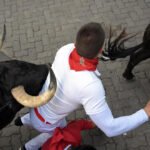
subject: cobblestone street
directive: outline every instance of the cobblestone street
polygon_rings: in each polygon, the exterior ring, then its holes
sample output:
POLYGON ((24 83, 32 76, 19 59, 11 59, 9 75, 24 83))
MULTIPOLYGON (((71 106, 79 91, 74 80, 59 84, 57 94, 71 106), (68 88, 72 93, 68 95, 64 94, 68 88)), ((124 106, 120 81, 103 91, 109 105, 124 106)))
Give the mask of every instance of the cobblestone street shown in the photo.
MULTIPOLYGON (((0 32, 3 28, 3 24, 6 24, 7 33, 5 42, 3 46, 3 52, 0 53, 0 61, 8 59, 17 59, 39 64, 41 64, 53 61, 56 51, 62 46, 68 43, 74 42, 77 31, 84 24, 93 21, 105 24, 105 30, 107 35, 108 31, 107 26, 112 25, 113 28, 117 30, 116 34, 121 28, 126 27, 128 33, 132 33, 141 32, 133 39, 127 43, 129 47, 142 41, 143 32, 148 24, 150 23, 150 0, 0 0, 0 32)), ((101 74, 101 77, 106 90, 107 100, 112 112, 115 117, 131 114, 143 107, 150 98, 150 59, 142 62, 135 68, 133 72, 135 76, 135 79, 131 81, 126 81, 122 76, 123 73, 128 63, 129 57, 123 59, 119 59, 115 61, 100 62, 98 67, 101 74)), ((98 150, 150 150, 150 122, 149 122, 126 134, 111 138, 106 137, 99 129, 94 129, 89 131, 83 132, 83 143, 94 145, 98 150)), ((34 129, 30 129, 26 127, 15 127, 13 121, 12 123, 0 131, 0 150, 18 150, 19 147, 24 144, 33 137, 38 134, 34 129)), ((67 119, 70 120, 77 118, 85 118, 87 117, 83 109, 81 108, 70 114, 67 119)), ((28 112, 28 108, 23 108, 17 115, 22 115, 28 112)))

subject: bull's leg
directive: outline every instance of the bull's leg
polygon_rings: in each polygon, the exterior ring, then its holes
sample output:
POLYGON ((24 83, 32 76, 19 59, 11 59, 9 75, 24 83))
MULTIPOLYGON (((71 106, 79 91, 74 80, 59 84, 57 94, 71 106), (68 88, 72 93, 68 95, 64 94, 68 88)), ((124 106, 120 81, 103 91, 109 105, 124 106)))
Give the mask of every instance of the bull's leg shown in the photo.
POLYGON ((13 110, 8 107, 4 108, 0 113, 0 130, 10 123, 13 119, 15 117, 15 113, 12 111, 13 110))
POLYGON ((130 58, 129 62, 123 74, 123 77, 127 79, 127 80, 131 80, 134 76, 132 72, 132 71, 136 65, 142 61, 147 59, 150 58, 150 50, 144 50, 142 49, 137 52, 131 55, 130 58))
POLYGON ((3 93, 3 96, 1 100, 1 102, 4 98, 7 102, 8 103, 3 103, 5 104, 1 105, 0 110, 0 130, 10 123, 11 123, 11 122, 14 118, 16 114, 23 106, 22 106, 13 99, 11 95, 8 94, 4 95, 3 93))

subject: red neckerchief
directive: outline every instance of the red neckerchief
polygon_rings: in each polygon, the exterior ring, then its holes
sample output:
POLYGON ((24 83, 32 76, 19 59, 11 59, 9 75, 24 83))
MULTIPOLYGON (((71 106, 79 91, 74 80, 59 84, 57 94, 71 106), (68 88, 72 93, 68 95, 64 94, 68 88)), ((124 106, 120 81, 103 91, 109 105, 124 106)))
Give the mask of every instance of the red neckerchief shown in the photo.
POLYGON ((69 57, 69 62, 70 68, 71 70, 80 71, 86 70, 91 71, 95 71, 98 64, 98 58, 91 59, 85 58, 79 55, 77 52, 76 48, 75 47, 74 49, 71 53, 69 57))

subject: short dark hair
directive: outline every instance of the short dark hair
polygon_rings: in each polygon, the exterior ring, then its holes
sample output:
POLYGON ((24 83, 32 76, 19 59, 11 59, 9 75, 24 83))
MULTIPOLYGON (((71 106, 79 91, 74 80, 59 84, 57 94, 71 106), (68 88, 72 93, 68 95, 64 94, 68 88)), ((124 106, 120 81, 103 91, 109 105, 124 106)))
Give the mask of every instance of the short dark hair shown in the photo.
POLYGON ((103 29, 99 23, 92 22, 87 24, 86 24, 80 28, 77 34, 76 38, 76 42, 75 47, 76 45, 77 52, 80 56, 91 59, 95 57, 96 57, 96 56, 99 52, 103 45, 105 37, 105 34, 103 29))
POLYGON ((79 145, 81 146, 76 146, 78 147, 71 148, 71 150, 95 150, 97 149, 90 145, 79 145))

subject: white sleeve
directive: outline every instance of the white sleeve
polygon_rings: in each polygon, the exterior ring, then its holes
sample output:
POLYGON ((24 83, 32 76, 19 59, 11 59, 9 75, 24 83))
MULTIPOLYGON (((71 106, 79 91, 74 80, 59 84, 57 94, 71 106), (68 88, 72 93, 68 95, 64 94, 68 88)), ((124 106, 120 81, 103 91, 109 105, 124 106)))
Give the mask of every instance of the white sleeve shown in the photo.
POLYGON ((91 119, 97 126, 98 127, 109 137, 111 137, 119 135, 131 130, 139 126, 147 121, 148 121, 148 116, 144 110, 142 109, 138 111, 131 115, 127 116, 117 117, 119 118, 114 118, 108 105, 105 105, 105 110, 97 114, 89 115, 91 119))
POLYGON ((87 85, 83 89, 81 93, 81 102, 85 110, 86 114, 90 115, 92 114, 96 114, 102 112, 105 108, 106 103, 105 98, 105 91, 102 84, 101 80, 98 79, 93 82, 87 85))

